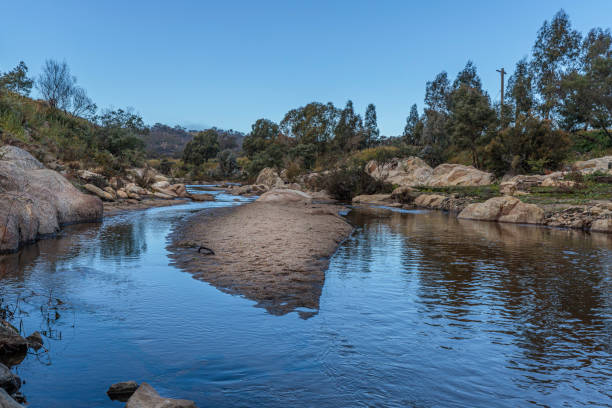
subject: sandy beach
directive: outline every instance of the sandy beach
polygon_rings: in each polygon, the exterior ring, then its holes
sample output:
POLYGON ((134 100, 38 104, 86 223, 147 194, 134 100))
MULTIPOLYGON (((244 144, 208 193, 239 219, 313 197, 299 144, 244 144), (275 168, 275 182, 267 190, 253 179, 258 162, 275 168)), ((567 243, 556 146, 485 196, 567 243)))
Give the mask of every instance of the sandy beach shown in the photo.
POLYGON ((265 307, 271 314, 282 315, 299 308, 310 309, 299 311, 301 316, 306 318, 318 312, 319 300, 330 258, 342 241, 351 234, 352 228, 338 213, 343 207, 333 205, 294 203, 275 203, 255 202, 243 206, 203 211, 187 219, 175 228, 169 248, 172 258, 177 266, 193 274, 195 278, 205 281, 226 292, 242 295, 257 302, 259 307, 265 307), (215 255, 207 255, 197 250, 201 245, 214 250, 215 255))

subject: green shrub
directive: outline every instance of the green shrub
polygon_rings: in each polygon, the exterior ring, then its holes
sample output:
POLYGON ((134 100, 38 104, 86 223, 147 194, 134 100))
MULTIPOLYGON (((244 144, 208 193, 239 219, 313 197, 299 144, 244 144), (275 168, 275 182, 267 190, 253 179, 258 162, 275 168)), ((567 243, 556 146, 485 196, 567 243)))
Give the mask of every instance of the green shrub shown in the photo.
POLYGON ((366 173, 363 167, 343 167, 333 171, 322 177, 322 187, 327 190, 330 195, 334 198, 341 201, 351 201, 355 196, 366 194, 389 193, 393 190, 393 186, 389 183, 378 180, 366 173))

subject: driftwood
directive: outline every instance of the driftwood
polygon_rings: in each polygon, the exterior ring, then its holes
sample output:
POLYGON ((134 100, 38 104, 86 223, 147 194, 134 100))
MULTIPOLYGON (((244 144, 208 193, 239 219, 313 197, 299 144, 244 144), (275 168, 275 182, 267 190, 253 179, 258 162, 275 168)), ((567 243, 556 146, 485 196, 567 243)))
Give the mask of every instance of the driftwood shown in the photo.
POLYGON ((211 249, 204 246, 200 246, 198 250, 198 253, 201 253, 202 250, 208 251, 204 253, 206 254, 204 255, 215 255, 215 252, 211 249))

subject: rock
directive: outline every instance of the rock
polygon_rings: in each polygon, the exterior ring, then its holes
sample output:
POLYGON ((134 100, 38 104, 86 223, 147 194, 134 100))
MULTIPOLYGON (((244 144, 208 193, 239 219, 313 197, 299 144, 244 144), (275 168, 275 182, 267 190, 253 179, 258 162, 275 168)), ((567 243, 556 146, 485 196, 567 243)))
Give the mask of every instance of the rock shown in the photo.
POLYGON ((381 165, 375 161, 371 161, 366 164, 365 171, 371 176, 379 180, 383 180, 401 186, 418 186, 425 185, 430 176, 433 174, 433 169, 421 159, 416 157, 408 157, 410 158, 400 159, 395 158, 387 163, 381 165))
POLYGON ((599 218, 592 222, 591 227, 591 231, 598 232, 612 233, 612 218, 599 218))
POLYGON ((177 197, 179 197, 183 198, 188 197, 188 193, 184 184, 177 183, 179 184, 174 184, 169 186, 167 189, 174 193, 177 197))
POLYGON ((353 198, 352 202, 356 204, 376 204, 381 205, 390 204, 392 201, 391 194, 375 194, 371 195, 360 195, 353 198))
POLYGON ((509 196, 495 197, 481 203, 476 203, 468 205, 459 215, 457 218, 515 223, 540 224, 544 221, 544 211, 536 205, 523 203, 519 199, 509 196))
POLYGON ((43 339, 41 335, 38 331, 33 332, 30 336, 26 337, 26 340, 29 348, 31 348, 35 350, 38 350, 43 347, 43 339))
POLYGON ((175 197, 176 196, 167 194, 157 191, 155 191, 152 195, 156 198, 168 200, 170 199, 174 199, 175 197))
POLYGON ((24 407, 15 401, 7 392, 0 388, 0 408, 24 408, 24 407))
POLYGON ((414 200, 414 204, 420 207, 434 209, 440 209, 443 201, 447 198, 443 195, 431 194, 421 194, 414 200))
POLYGON ((260 172, 256 180, 256 184, 261 185, 265 185, 268 189, 277 188, 281 188, 286 185, 277 172, 277 171, 271 168, 263 168, 260 172))
POLYGON ((21 336, 15 328, 6 321, 0 320, 0 362, 10 365, 18 364, 20 362, 25 358, 27 352, 28 346, 27 340, 21 336))
POLYGON ((612 156, 603 156, 605 157, 595 158, 590 160, 584 161, 579 161, 573 164, 571 168, 575 171, 578 171, 584 174, 592 173, 598 171, 606 173, 612 173, 610 170, 612 169, 612 156))
POLYGON ((159 189, 160 189, 164 190, 169 188, 170 187, 170 183, 166 180, 162 181, 160 181, 155 183, 151 185, 151 188, 155 191, 159 189))
POLYGON ((77 172, 77 176, 82 179, 88 182, 90 182, 100 180, 104 180, 104 177, 100 174, 87 170, 78 170, 77 172))
POLYGON ((197 408, 193 401, 166 398, 160 397, 158 393, 147 383, 143 382, 129 399, 126 404, 126 408, 197 408))
POLYGON ((111 195, 115 201, 117 199, 117 195, 115 190, 112 187, 108 186, 103 189, 103 190, 111 195))
POLYGON ((414 201, 420 194, 419 192, 408 186, 401 186, 393 190, 391 194, 391 199, 398 202, 405 204, 409 204, 414 202, 414 201))
POLYGON ((128 381, 126 382, 121 382, 111 385, 107 391, 107 394, 111 400, 117 400, 121 402, 127 402, 130 397, 136 392, 139 387, 135 381, 128 381))
POLYGON ((528 192, 532 187, 540 185, 544 179, 544 176, 538 175, 517 175, 506 181, 503 181, 500 185, 500 193, 506 195, 514 195, 518 191, 528 192))
POLYGON ((0 150, 0 218, 0 253, 16 251, 24 244, 33 242, 47 235, 57 233, 62 226, 73 223, 99 221, 103 215, 102 203, 99 198, 82 193, 60 174, 45 167, 27 152, 13 146, 3 146, 0 150))
POLYGON ((129 199, 140 201, 142 200, 142 198, 139 194, 131 192, 127 192, 127 195, 129 199))
POLYGON ((230 193, 234 195, 261 195, 267 192, 268 188, 264 185, 246 185, 244 186, 238 186, 230 190, 230 193))
POLYGON ((199 202, 212 201, 216 200, 215 199, 214 195, 210 194, 191 194, 189 197, 194 201, 199 202))
POLYGON ((128 194, 121 188, 116 191, 117 195, 117 197, 122 199, 126 199, 128 198, 128 194))
POLYGON ((130 194, 141 195, 145 195, 149 194, 148 191, 134 183, 128 183, 124 188, 124 189, 127 193, 129 197, 130 194))
POLYGON ((92 184, 86 184, 82 187, 86 190, 106 201, 114 201, 114 197, 109 193, 92 184))
POLYGON ((0 363, 0 388, 5 390, 8 394, 13 394, 18 391, 21 386, 21 379, 10 371, 8 367, 0 363))
POLYGON ((312 202, 312 197, 306 193, 297 190, 285 189, 273 189, 260 196, 255 202, 266 202, 282 204, 285 203, 308 203, 312 202))
POLYGON ((437 187, 452 186, 478 186, 489 185, 493 183, 494 177, 492 173, 485 172, 477 169, 472 166, 468 166, 457 164, 452 164, 447 163, 437 166, 433 171, 433 173, 426 182, 427 186, 437 187))

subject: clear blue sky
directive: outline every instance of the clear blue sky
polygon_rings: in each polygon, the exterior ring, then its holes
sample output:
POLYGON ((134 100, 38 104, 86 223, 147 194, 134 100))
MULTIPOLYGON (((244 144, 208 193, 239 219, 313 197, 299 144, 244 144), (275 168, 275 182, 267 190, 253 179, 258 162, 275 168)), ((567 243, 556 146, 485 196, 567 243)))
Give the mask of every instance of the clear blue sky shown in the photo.
POLYGON ((65 59, 80 83, 100 107, 134 107, 150 125, 156 122, 190 127, 215 126, 247 131, 255 120, 264 117, 279 122, 286 111, 312 101, 331 102, 341 107, 350 98, 361 114, 368 103, 375 103, 381 132, 386 135, 400 134, 411 104, 416 103, 422 109, 425 83, 443 69, 454 77, 469 58, 473 60, 490 95, 499 100, 499 78, 495 70, 502 66, 511 72, 516 61, 529 53, 540 25, 563 7, 570 16, 574 27, 584 32, 594 26, 609 27, 612 21, 612 0, 503 1, 292 1, 156 1, 150 0, 60 1, 0 0, 0 71, 6 71, 23 59, 36 76, 46 58, 65 59))

